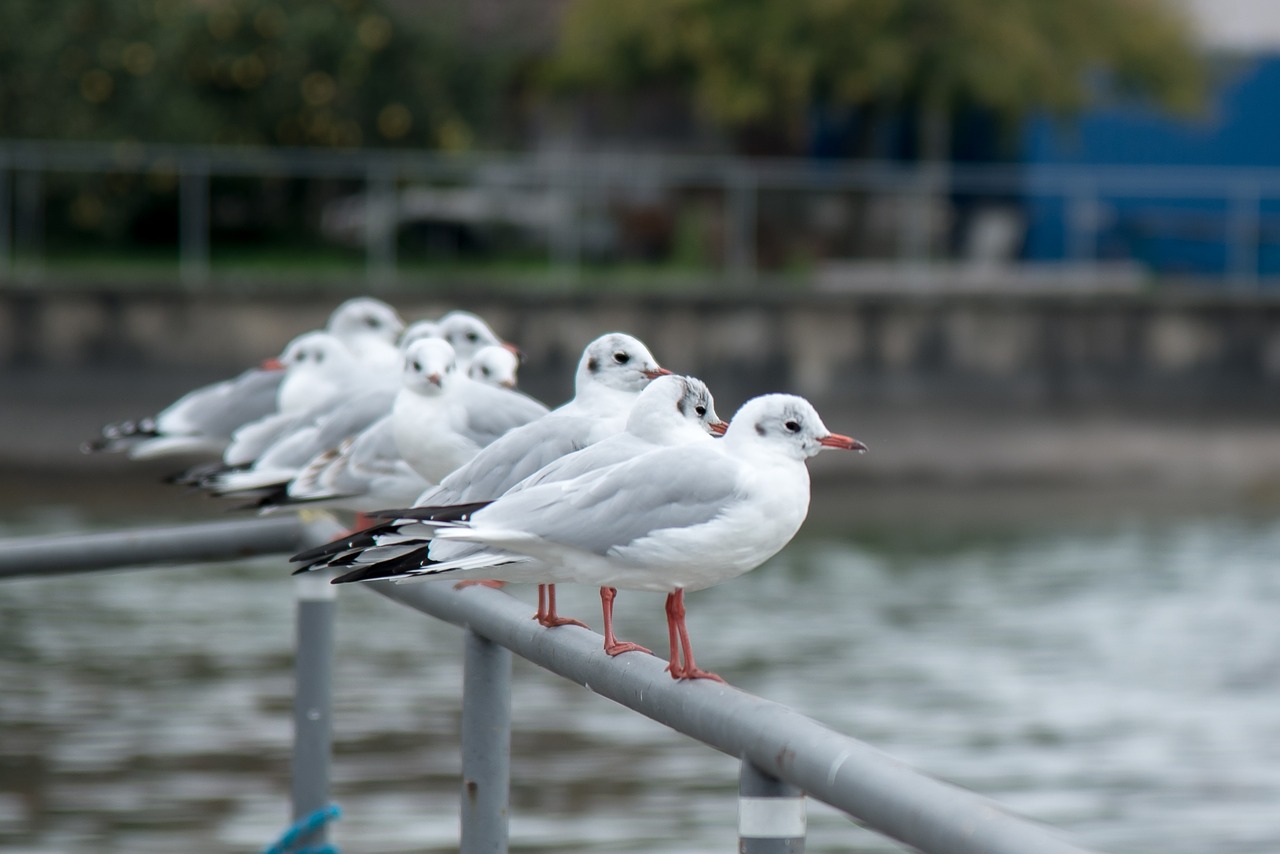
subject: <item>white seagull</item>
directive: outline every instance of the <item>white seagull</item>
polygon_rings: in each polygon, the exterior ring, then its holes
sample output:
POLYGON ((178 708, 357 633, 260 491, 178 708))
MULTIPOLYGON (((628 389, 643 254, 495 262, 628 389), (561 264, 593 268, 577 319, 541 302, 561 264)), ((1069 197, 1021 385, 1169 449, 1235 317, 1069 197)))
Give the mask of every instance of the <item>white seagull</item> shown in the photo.
MULTIPOLYGON (((412 342, 406 350, 402 389, 386 407, 390 412, 344 442, 310 458, 288 486, 284 504, 309 503, 362 512, 410 502, 425 489, 432 486, 420 469, 453 470, 458 459, 468 458, 506 430, 544 416, 546 406, 509 388, 460 376, 449 344, 436 338, 412 342)), ((508 349, 492 348, 515 359, 508 349)))
MULTIPOLYGON (((624 431, 555 460, 508 490, 505 496, 542 484, 566 481, 619 464, 657 448, 712 440, 712 435, 722 435, 728 425, 717 416, 710 391, 699 379, 669 374, 655 379, 636 399, 624 431)), ((412 509, 400 516, 394 511, 373 514, 389 521, 343 539, 344 549, 333 555, 334 561, 365 563, 422 550, 422 543, 443 525, 432 519, 433 512, 443 509, 445 520, 455 518, 453 507, 412 509), (359 556, 351 553, 358 546, 378 546, 359 556)), ((611 655, 634 650, 649 651, 633 643, 617 641, 613 629, 613 607, 617 589, 606 586, 600 589, 604 624, 605 650, 611 655)), ((539 585, 539 604, 535 619, 547 627, 569 624, 585 625, 579 621, 557 615, 554 584, 539 585)), ((470 546, 469 553, 487 551, 483 546, 470 546)))
POLYGON ((444 339, 425 339, 411 344, 404 356, 403 385, 395 400, 390 416, 390 426, 399 455, 416 471, 430 482, 437 483, 457 468, 471 460, 479 451, 513 429, 539 419, 548 412, 544 405, 521 393, 476 382, 460 372, 453 347, 444 339))
POLYGON ((420 495, 416 506, 454 504, 494 499, 556 459, 621 431, 637 397, 654 378, 671 373, 660 366, 644 344, 632 336, 614 332, 600 336, 585 347, 575 375, 575 397, 542 418, 510 431, 442 480, 439 486, 420 495))
MULTIPOLYGON (((142 459, 179 454, 220 454, 227 447, 236 428, 276 412, 279 387, 285 375, 280 359, 268 359, 259 367, 250 369, 235 377, 190 391, 155 416, 110 424, 102 428, 100 437, 82 445, 84 452, 107 451, 126 451, 131 458, 142 459)), ((324 328, 354 351, 379 350, 374 341, 393 342, 401 326, 393 308, 377 300, 362 298, 344 303, 331 313, 324 328)))
MULTIPOLYGON (((666 612, 670 646, 668 669, 676 679, 720 678, 696 666, 685 622, 684 591, 706 588, 757 567, 789 542, 807 515, 810 492, 806 459, 826 447, 864 451, 866 446, 850 437, 829 432, 808 400, 790 395, 767 395, 747 401, 734 417, 722 441, 659 448, 622 463, 569 480, 530 486, 481 508, 460 508, 456 521, 437 530, 424 558, 415 553, 357 569, 333 581, 339 583, 377 578, 409 579, 474 577, 541 583, 572 581, 606 587, 667 592, 666 612), (478 553, 459 542, 486 547, 478 553)), ((297 556, 309 562, 318 551, 297 556)))

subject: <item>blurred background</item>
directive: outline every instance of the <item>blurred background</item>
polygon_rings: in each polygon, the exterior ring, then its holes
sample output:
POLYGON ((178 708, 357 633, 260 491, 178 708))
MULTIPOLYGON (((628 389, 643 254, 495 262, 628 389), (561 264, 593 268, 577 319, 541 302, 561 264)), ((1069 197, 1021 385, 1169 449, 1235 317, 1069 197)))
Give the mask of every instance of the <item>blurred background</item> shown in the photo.
MULTIPOLYGON (((261 362, 352 294, 380 295, 411 320, 466 307, 526 351, 521 386, 550 404, 565 400, 580 347, 609 328, 638 334, 666 366, 707 380, 725 417, 752 394, 789 390, 812 398, 828 425, 872 446, 865 458, 814 460, 814 506, 800 539, 756 574, 690 599, 700 661, 731 680, 1112 851, 1253 852, 1279 849, 1280 751, 1276 558, 1280 460, 1280 13, 1270 0, 656 0, 622 5, 601 0, 10 0, 0 5, 0 505, 5 535, 47 534, 224 517, 226 506, 160 483, 173 466, 77 452, 104 422, 153 413, 188 389, 261 362)), ((291 598, 283 567, 270 563, 0 585, 0 851, 244 851, 265 846, 286 823, 291 598)), ((713 851, 733 845, 735 764, 535 673, 518 670, 513 850, 713 851)), ((457 635, 356 591, 342 600, 335 798, 348 810, 337 837, 349 850, 450 850, 456 843, 457 635)), ((894 850, 815 805, 810 851, 894 850)), ((661 647, 660 603, 638 595, 618 608, 629 637, 661 647)), ((587 590, 570 601, 586 617, 596 608, 587 590)))

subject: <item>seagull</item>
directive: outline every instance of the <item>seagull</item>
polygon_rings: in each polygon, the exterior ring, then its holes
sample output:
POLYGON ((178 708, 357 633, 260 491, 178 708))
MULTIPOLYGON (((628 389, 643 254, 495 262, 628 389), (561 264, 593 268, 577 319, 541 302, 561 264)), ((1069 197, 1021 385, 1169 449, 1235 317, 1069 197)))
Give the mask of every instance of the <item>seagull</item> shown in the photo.
MULTIPOLYGON (((635 399, 651 380, 671 372, 660 366, 644 344, 626 333, 610 332, 596 338, 585 347, 575 374, 575 396, 545 417, 512 431, 478 453, 471 461, 450 474, 436 487, 426 490, 414 503, 419 506, 465 503, 492 500, 550 462, 621 431, 635 399)), ((553 587, 540 589, 538 620, 547 626, 557 621, 553 587)))
MULTIPOLYGON (((830 432, 808 400, 792 395, 771 394, 751 399, 738 410, 722 440, 658 448, 622 463, 565 481, 537 484, 480 507, 463 507, 436 530, 424 557, 417 552, 362 566, 333 580, 337 583, 385 578, 398 580, 476 577, 542 583, 573 581, 604 587, 665 592, 669 643, 668 669, 674 679, 723 679, 697 666, 685 621, 684 591, 702 589, 750 571, 778 552, 793 538, 807 514, 810 488, 806 460, 825 448, 865 451, 866 446, 851 437, 830 432)), ((295 557, 309 563, 321 549, 295 557)))
POLYGON ((404 324, 395 309, 383 301, 368 297, 357 297, 346 301, 338 306, 326 328, 343 342, 359 360, 377 369, 394 371, 399 363, 399 353, 396 343, 404 328, 404 324))
MULTIPOLYGON (((280 359, 268 359, 261 366, 250 369, 233 378, 208 385, 189 392, 154 416, 104 425, 99 437, 81 445, 84 452, 125 451, 131 458, 144 459, 181 454, 219 455, 226 448, 236 428, 275 412, 277 407, 277 391, 285 375, 280 359)), ((399 320, 391 306, 368 297, 344 303, 331 313, 324 328, 353 350, 378 349, 373 340, 393 341, 399 329, 399 320)))
POLYGON ((181 483, 197 484, 219 496, 277 487, 288 481, 299 466, 325 447, 331 447, 377 418, 379 401, 384 412, 394 391, 379 388, 384 381, 376 369, 357 359, 336 337, 323 332, 311 332, 292 341, 281 357, 287 373, 279 388, 276 412, 238 428, 224 451, 221 464, 199 466, 174 479, 181 483))
POLYGON ((401 457, 429 482, 436 483, 470 460, 482 449, 512 429, 539 419, 547 413, 546 407, 526 395, 507 389, 497 388, 474 381, 459 371, 454 349, 446 340, 425 339, 411 344, 404 356, 403 386, 397 395, 390 414, 390 428, 401 457))
POLYGON ((476 356, 483 348, 494 346, 505 348, 519 359, 519 350, 513 345, 502 340, 482 318, 470 312, 454 310, 441 317, 437 323, 437 337, 444 339, 454 348, 457 361, 465 373, 476 356))
MULTIPOLYGON (((636 399, 624 431, 553 461, 506 492, 506 496, 539 485, 566 481, 628 461, 655 448, 707 441, 724 433, 728 425, 717 417, 709 388, 697 378, 671 375, 657 377, 636 399)), ((453 507, 378 512, 372 515, 391 520, 344 538, 339 549, 331 551, 332 563, 352 561, 356 547, 376 546, 379 560, 424 549, 420 544, 442 526, 431 515, 442 510, 446 520, 453 518, 453 507)), ((649 651, 638 645, 617 640, 613 630, 613 607, 617 592, 615 588, 601 587, 605 649, 611 656, 630 650, 649 651)), ((584 625, 580 621, 556 615, 553 584, 540 585, 537 620, 546 627, 569 624, 584 625)), ((477 553, 485 549, 474 545, 469 552, 477 553)), ((373 556, 355 559, 362 563, 373 556)))
MULTIPOLYGON (((449 345, 441 340, 412 342, 405 354, 404 386, 387 413, 358 434, 311 458, 288 485, 287 496, 279 504, 309 503, 363 512, 409 502, 432 485, 418 469, 435 465, 446 471, 454 469, 456 459, 468 456, 508 429, 541 417, 547 410, 540 402, 505 387, 460 376, 449 345), (400 447, 415 448, 421 445, 436 445, 410 451, 426 457, 419 467, 412 464, 400 447), (397 432, 397 424, 406 437, 397 432)), ((509 350, 491 346, 496 351, 514 359, 509 350)))
POLYGON ((513 389, 517 388, 517 377, 520 361, 518 353, 509 347, 500 345, 489 345, 479 349, 472 358, 467 368, 467 376, 478 382, 513 389))
POLYGON ((517 483, 558 458, 621 431, 637 397, 654 378, 671 373, 660 366, 643 343, 628 334, 613 332, 598 337, 585 347, 575 374, 575 397, 542 418, 508 432, 418 498, 416 506, 466 503, 496 499, 517 483))

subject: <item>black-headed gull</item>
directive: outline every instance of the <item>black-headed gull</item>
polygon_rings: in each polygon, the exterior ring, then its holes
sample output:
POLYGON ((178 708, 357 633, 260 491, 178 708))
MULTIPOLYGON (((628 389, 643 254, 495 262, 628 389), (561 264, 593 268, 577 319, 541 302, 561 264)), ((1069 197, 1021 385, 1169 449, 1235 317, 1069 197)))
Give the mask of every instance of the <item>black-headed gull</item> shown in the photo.
MULTIPOLYGON (((277 411, 279 387, 285 376, 279 359, 269 359, 262 367, 250 369, 233 378, 196 389, 184 395, 155 416, 110 424, 102 428, 100 437, 82 445, 83 451, 126 451, 131 457, 139 459, 180 454, 220 454, 227 446, 237 428, 277 411)), ((332 312, 324 329, 334 335, 355 353, 372 352, 376 360, 384 357, 386 347, 392 343, 400 329, 399 318, 391 306, 369 297, 344 302, 332 312)))
POLYGON ((467 376, 478 382, 513 389, 517 387, 520 358, 516 351, 504 345, 489 345, 479 349, 472 358, 467 368, 467 376))
POLYGON ((447 341, 454 349, 458 364, 463 371, 468 371, 473 360, 482 349, 492 346, 502 347, 518 357, 519 351, 515 346, 502 340, 482 318, 473 313, 454 309, 437 320, 437 331, 435 336, 447 341))
MULTIPOLYGON (((311 503, 361 512, 408 502, 433 484, 426 479, 429 471, 448 471, 507 431, 546 415, 546 407, 529 397, 505 387, 460 376, 451 346, 441 339, 421 339, 406 347, 402 389, 388 405, 389 413, 343 443, 311 458, 288 486, 285 504, 311 503)), ((507 349, 495 348, 514 359, 507 349)))
POLYGON ((809 402, 793 395, 767 395, 747 401, 734 417, 722 441, 659 448, 622 463, 566 481, 541 484, 505 496, 487 506, 458 513, 459 520, 436 529, 429 554, 412 567, 402 554, 383 566, 365 565, 333 581, 339 583, 383 577, 401 580, 474 577, 540 583, 575 581, 595 586, 665 592, 670 651, 668 668, 674 678, 720 678, 696 666, 685 622, 684 591, 706 588, 757 567, 789 542, 805 519, 810 498, 806 460, 824 448, 866 450, 856 439, 830 432, 809 402), (472 544, 486 547, 477 554, 472 544))
MULTIPOLYGON (((668 374, 654 379, 635 400, 624 431, 555 460, 508 490, 507 495, 542 484, 566 481, 625 462, 656 448, 712 440, 712 436, 724 434, 727 425, 716 415, 713 398, 707 386, 696 378, 668 374)), ((405 511, 402 519, 390 511, 374 514, 390 521, 345 537, 338 548, 328 552, 333 565, 384 560, 393 556, 418 551, 427 556, 423 543, 440 525, 431 518, 435 510, 443 510, 446 520, 455 517, 452 507, 436 508, 420 507, 405 511), (373 546, 360 555, 353 553, 373 546)), ((642 647, 615 639, 612 617, 616 590, 605 586, 601 590, 606 651, 613 655, 642 647)), ((579 621, 556 614, 554 584, 540 585, 537 621, 548 627, 569 624, 584 625, 579 621)), ((471 546, 472 554, 486 550, 481 546, 471 546)))
POLYGON ((425 339, 411 344, 404 356, 403 385, 396 397, 390 416, 392 433, 401 457, 416 471, 430 482, 437 482, 471 459, 483 448, 513 429, 541 418, 548 412, 544 405, 521 393, 476 382, 459 370, 454 350, 448 342, 440 339, 425 339))
POLYGON ((494 499, 550 462, 621 431, 638 395, 656 377, 671 373, 660 366, 643 343, 628 334, 613 332, 600 336, 586 346, 576 369, 574 397, 544 417, 505 434, 417 499, 416 505, 452 504, 494 499))
POLYGON ((361 361, 380 370, 395 370, 399 362, 397 340, 404 329, 404 324, 395 309, 381 300, 369 297, 357 297, 345 301, 335 310, 325 329, 338 337, 361 361))

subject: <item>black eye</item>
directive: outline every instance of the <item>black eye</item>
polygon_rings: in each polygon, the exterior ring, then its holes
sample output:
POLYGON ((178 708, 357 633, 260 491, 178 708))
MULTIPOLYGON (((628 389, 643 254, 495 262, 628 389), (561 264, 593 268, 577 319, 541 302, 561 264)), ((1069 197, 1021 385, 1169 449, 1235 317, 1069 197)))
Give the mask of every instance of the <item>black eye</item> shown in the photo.
POLYGON ((414 360, 411 365, 413 372, 422 372, 422 367, 420 361, 414 360))
POLYGON ((789 431, 793 433, 797 433, 802 428, 799 422, 792 420, 785 422, 784 427, 789 431))
POLYGON ((487 377, 490 376, 490 369, 486 366, 481 366, 481 371, 482 375, 487 377))
POLYGON ((368 317, 364 319, 365 324, 371 328, 376 328, 380 327, 381 323, 379 319, 375 317, 368 317))
POLYGON ((479 337, 477 333, 473 331, 474 332, 468 332, 466 336, 467 340, 471 342, 476 342, 479 337))
POLYGON ((315 356, 315 361, 318 363, 324 360, 324 352, 318 352, 315 356))
POLYGON ((615 362, 618 364, 627 364, 630 360, 630 356, 628 353, 620 351, 615 353, 613 357, 615 362))
POLYGON ((700 417, 706 416, 707 409, 704 405, 699 405, 695 407, 695 413, 700 417))

